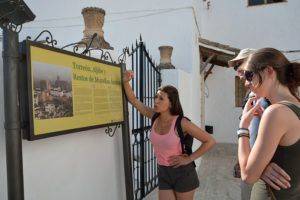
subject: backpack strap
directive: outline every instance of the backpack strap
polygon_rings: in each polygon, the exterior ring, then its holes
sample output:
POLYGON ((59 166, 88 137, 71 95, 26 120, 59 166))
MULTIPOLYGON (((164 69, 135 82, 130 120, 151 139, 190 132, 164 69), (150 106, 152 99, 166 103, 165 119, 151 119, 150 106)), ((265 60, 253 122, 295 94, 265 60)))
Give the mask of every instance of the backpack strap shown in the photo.
POLYGON ((176 128, 178 135, 180 139, 182 151, 182 154, 185 154, 184 141, 184 134, 181 126, 181 122, 183 117, 182 115, 179 115, 175 123, 175 127, 173 128, 176 128))
MULTIPOLYGON (((190 119, 181 115, 179 115, 175 123, 175 126, 178 134, 180 138, 181 146, 182 150, 182 154, 186 154, 190 155, 185 149, 185 139, 186 137, 183 132, 181 124, 182 118, 184 118, 190 121, 191 121, 190 119)), ((195 168, 196 166, 196 165, 194 161, 193 160, 192 164, 195 168)))

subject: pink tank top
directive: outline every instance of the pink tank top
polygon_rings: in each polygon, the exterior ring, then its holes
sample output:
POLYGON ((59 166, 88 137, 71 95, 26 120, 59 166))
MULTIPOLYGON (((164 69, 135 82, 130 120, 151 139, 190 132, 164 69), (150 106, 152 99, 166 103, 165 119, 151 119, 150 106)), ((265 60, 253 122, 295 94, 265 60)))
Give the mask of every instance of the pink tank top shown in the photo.
POLYGON ((157 120, 155 120, 155 121, 152 127, 153 127, 150 134, 150 139, 154 149, 154 153, 157 159, 159 165, 167 166, 171 166, 170 165, 168 161, 170 156, 179 155, 183 154, 182 153, 181 145, 179 136, 175 133, 175 124, 178 117, 177 115, 173 120, 172 123, 171 127, 168 133, 162 135, 155 132, 154 127, 157 120))

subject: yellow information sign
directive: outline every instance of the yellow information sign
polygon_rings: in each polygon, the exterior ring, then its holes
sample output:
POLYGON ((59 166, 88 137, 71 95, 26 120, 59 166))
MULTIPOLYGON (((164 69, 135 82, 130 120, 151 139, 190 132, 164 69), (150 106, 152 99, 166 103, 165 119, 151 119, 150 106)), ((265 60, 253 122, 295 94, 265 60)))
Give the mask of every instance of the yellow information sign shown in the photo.
POLYGON ((123 121, 123 100, 121 74, 121 69, 120 65, 105 62, 95 59, 39 44, 31 42, 29 42, 27 48, 28 67, 30 99, 31 106, 30 111, 30 139, 36 139, 61 134, 118 123, 123 121))

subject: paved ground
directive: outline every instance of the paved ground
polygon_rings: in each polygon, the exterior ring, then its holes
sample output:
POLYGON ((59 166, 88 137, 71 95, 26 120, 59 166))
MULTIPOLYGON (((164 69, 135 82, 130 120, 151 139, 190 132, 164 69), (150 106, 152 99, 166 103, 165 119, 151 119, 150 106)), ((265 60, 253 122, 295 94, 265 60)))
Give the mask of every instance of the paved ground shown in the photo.
MULTIPOLYGON (((202 157, 201 163, 198 169, 198 173, 200 182, 200 188, 196 191, 195 200, 240 200, 240 194, 241 192, 239 183, 239 179, 235 179, 232 175, 233 167, 237 160, 237 146, 233 144, 217 144, 213 150, 202 157)), ((158 199, 157 194, 157 190, 155 190, 144 200, 154 200, 158 199)))

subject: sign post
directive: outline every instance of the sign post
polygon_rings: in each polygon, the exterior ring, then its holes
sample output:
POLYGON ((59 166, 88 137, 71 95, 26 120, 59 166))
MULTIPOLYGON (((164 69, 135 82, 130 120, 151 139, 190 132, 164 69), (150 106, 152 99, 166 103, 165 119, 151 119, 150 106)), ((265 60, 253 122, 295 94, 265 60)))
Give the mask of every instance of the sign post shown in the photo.
POLYGON ((0 26, 3 30, 3 54, 4 94, 5 129, 6 147, 7 181, 7 188, 8 200, 24 200, 23 172, 22 155, 22 142, 21 137, 19 115, 20 117, 18 98, 18 78, 19 48, 18 33, 21 31, 23 23, 34 20, 35 16, 32 12, 22 0, 13 0, 9 1, 5 1, 1 2, 0 13, 0 26))

